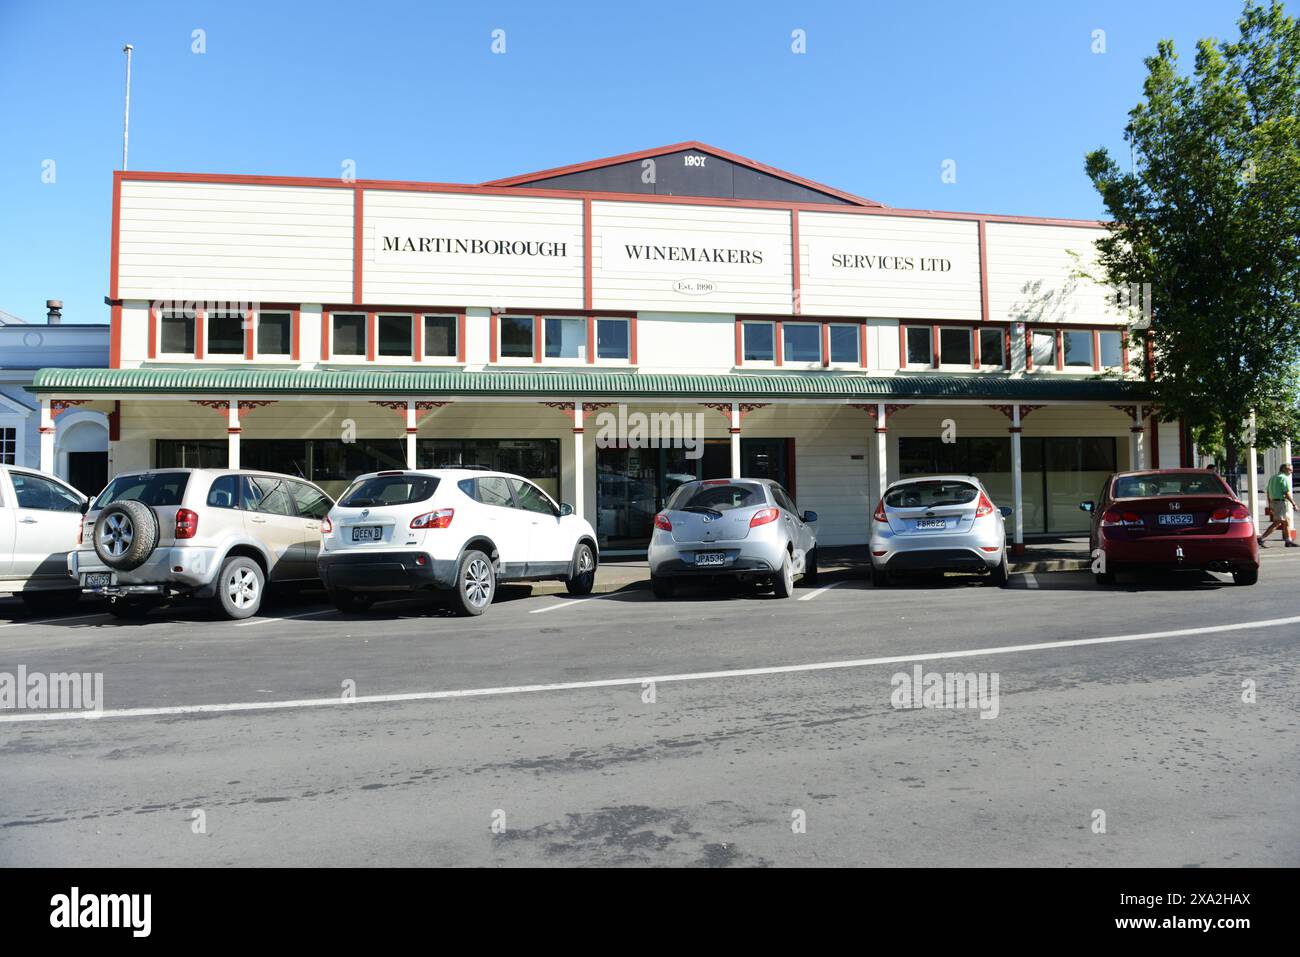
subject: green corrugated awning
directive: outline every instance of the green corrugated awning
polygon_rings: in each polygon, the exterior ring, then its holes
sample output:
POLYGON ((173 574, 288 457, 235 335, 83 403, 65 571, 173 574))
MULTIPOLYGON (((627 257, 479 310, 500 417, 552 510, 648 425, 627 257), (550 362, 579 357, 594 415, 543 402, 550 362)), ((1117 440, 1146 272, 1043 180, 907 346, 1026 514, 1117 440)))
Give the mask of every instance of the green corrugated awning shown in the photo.
POLYGON ((683 375, 596 371, 504 371, 321 369, 302 370, 199 368, 48 368, 37 371, 29 392, 64 395, 106 393, 116 396, 147 395, 290 395, 600 397, 836 398, 874 400, 920 398, 1050 400, 1141 401, 1149 395, 1145 381, 1114 378, 1070 378, 1048 374, 1015 377, 997 374, 872 376, 830 373, 683 375))

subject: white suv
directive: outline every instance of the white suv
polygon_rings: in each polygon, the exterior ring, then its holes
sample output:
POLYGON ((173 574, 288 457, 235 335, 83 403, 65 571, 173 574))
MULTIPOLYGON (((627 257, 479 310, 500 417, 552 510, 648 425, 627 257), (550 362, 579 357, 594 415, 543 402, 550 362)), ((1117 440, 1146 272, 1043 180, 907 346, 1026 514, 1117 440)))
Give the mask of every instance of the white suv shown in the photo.
POLYGON ((123 618, 141 617, 163 601, 178 596, 210 598, 217 610, 230 618, 246 618, 258 612, 267 583, 315 580, 322 521, 333 501, 315 485, 287 475, 249 471, 204 469, 166 469, 122 474, 112 480, 87 512, 78 549, 67 556, 68 573, 79 581, 83 592, 109 597, 111 613, 123 618))
POLYGON ((39 612, 72 607, 79 597, 74 584, 66 576, 66 555, 77 546, 78 533, 87 504, 85 495, 53 476, 18 467, 0 466, 0 593, 16 593, 31 610, 39 612))
POLYGON ((593 587, 598 553, 593 527, 566 505, 558 505, 532 482, 515 475, 471 468, 383 471, 360 476, 342 495, 324 523, 318 571, 337 609, 363 612, 380 594, 437 589, 449 593, 453 607, 463 615, 480 615, 494 599, 497 581, 563 580, 572 595, 588 594, 593 587))

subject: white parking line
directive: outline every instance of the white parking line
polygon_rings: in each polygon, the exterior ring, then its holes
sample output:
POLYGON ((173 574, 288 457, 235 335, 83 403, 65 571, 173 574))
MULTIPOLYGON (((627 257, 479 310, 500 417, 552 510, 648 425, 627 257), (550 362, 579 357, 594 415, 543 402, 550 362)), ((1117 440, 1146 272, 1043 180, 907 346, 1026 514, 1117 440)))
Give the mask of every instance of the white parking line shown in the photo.
POLYGON ((530 610, 529 614, 537 614, 575 606, 595 599, 597 596, 584 598, 564 600, 541 608, 530 610))
POLYGON ((842 580, 825 585, 812 591, 805 595, 799 597, 799 601, 807 601, 812 600, 826 592, 841 585, 847 584, 848 580, 842 580))
POLYGON ((336 613, 333 609, 302 613, 298 614, 273 617, 263 617, 253 618, 235 623, 234 627, 244 627, 271 623, 280 621, 300 619, 336 613))
POLYGON ((362 696, 351 699, 336 697, 290 700, 274 702, 252 702, 88 711, 43 712, 0 715, 0 724, 8 723, 166 716, 270 710, 303 709, 329 706, 429 701, 556 691, 636 686, 651 682, 658 684, 851 669, 891 664, 984 656, 1220 633, 1300 624, 1300 616, 1167 631, 996 647, 752 668, 527 685, 362 696))
POLYGON ((1039 583, 1033 573, 1024 573, 1022 577, 1025 579, 1025 587, 1029 589, 1039 589, 1039 583))
POLYGON ((0 629, 47 624, 52 624, 93 619, 111 617, 106 613, 98 613, 94 614, 76 616, 25 621, 0 625, 0 629))

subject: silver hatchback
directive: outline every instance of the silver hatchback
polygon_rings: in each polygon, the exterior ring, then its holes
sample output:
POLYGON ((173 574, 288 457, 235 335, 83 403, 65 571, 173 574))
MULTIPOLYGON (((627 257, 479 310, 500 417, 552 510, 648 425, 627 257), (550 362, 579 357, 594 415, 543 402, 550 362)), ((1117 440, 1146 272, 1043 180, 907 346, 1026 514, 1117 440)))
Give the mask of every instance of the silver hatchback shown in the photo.
POLYGON ((788 492, 771 479, 700 479, 680 486, 654 520, 654 529, 648 552, 652 585, 656 598, 671 597, 675 581, 690 577, 726 577, 735 579, 770 581, 778 598, 792 595, 796 576, 811 584, 817 577, 816 512, 799 512, 788 492))
POLYGON ((1009 574, 1004 521, 1012 509, 996 507, 979 479, 966 475, 908 477, 888 485, 872 518, 869 548, 871 554, 873 586, 888 586, 892 574, 970 572, 989 575, 988 583, 1005 587, 1009 574))

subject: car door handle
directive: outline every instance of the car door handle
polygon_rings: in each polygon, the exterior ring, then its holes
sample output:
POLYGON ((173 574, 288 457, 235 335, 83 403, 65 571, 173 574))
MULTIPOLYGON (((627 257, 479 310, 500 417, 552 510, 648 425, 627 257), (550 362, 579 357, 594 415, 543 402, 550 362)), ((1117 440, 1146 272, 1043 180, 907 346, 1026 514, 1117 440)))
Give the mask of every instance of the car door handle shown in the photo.
POLYGON ((26 524, 34 524, 38 523, 38 519, 31 517, 25 517, 21 519, 20 518, 20 522, 26 524))
POLYGON ((263 517, 253 516, 249 520, 254 523, 262 524, 266 523, 267 519, 263 517))
POLYGON ((319 526, 317 523, 308 523, 305 529, 313 531, 318 530, 319 526))

